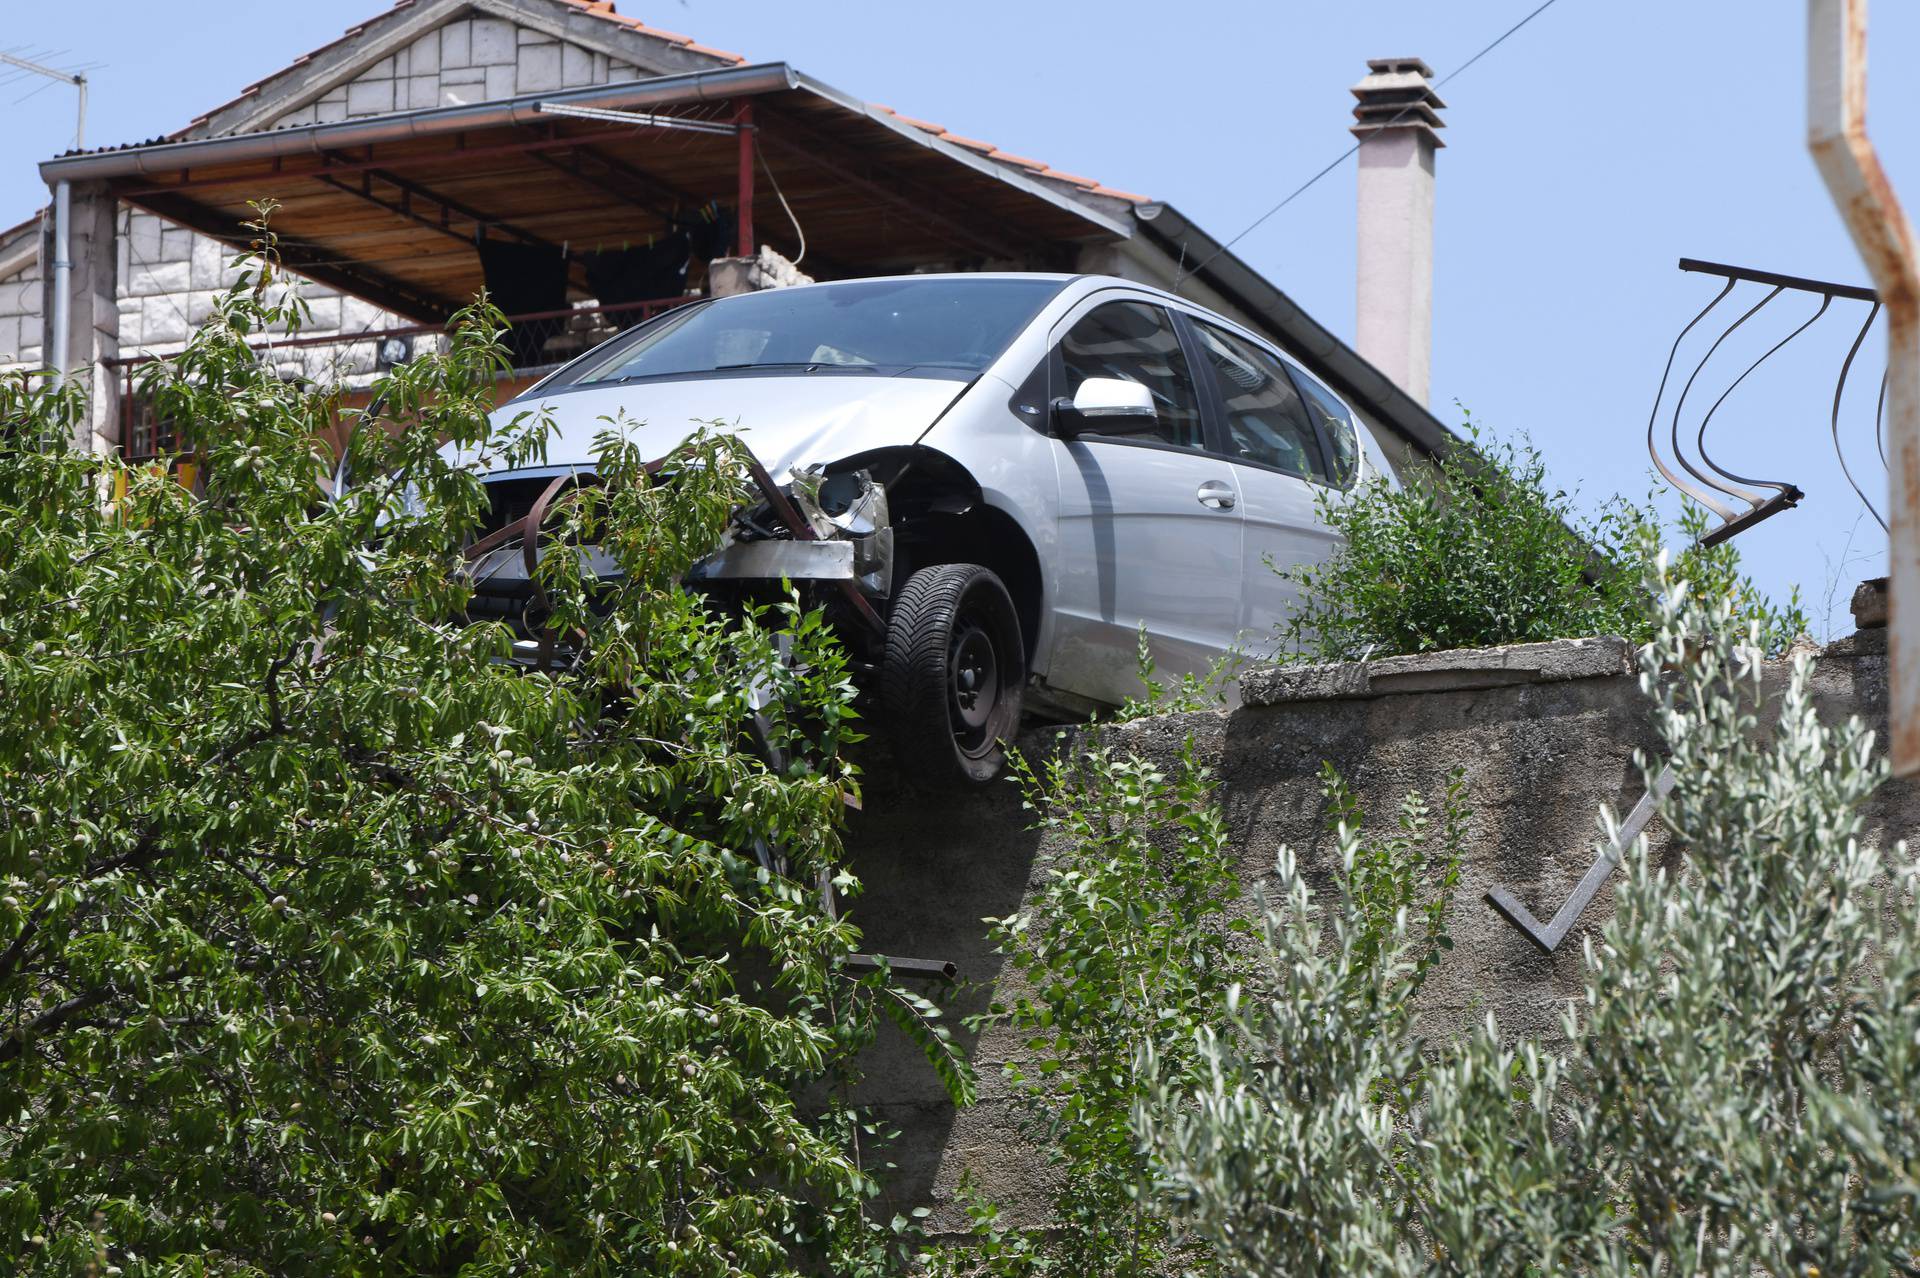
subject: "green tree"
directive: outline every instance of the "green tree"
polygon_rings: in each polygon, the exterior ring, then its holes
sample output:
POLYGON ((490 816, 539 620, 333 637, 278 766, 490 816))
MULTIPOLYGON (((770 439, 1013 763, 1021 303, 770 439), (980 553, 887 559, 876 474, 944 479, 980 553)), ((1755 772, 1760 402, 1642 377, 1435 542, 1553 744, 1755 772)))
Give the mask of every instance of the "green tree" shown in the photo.
POLYGON ((795 604, 727 619, 676 587, 677 573, 711 548, 743 491, 737 446, 723 434, 695 434, 659 483, 616 435, 600 441, 600 487, 581 490, 556 518, 591 530, 625 575, 589 600, 571 554, 548 554, 540 570, 570 662, 546 673, 516 668, 504 626, 465 623, 460 547, 488 506, 476 469, 443 460, 441 444, 524 462, 542 453, 543 421, 488 427, 502 322, 484 305, 462 313, 448 350, 392 371, 354 439, 356 484, 330 493, 314 439, 343 412, 336 396, 281 381, 247 344, 300 308, 272 301, 270 242, 181 356, 151 368, 145 387, 160 414, 186 425, 203 465, 204 493, 69 447, 83 404, 18 377, 0 383, 0 1250, 15 1272, 166 1274, 750 1274, 880 1272, 899 1251, 891 1228, 869 1222, 859 1116, 832 1098, 880 1014, 897 1014, 940 1054, 917 999, 843 967, 858 932, 821 907, 818 875, 855 890, 838 861, 852 695, 843 656, 818 617, 795 604), (746 687, 770 686, 772 731, 800 761, 776 774, 751 744, 746 687))
MULTIPOLYGON (((1348 494, 1324 489, 1317 495, 1318 516, 1343 540, 1333 556, 1321 564, 1273 567, 1298 591, 1296 601, 1277 636, 1281 653, 1309 660, 1342 661, 1429 651, 1609 634, 1645 643, 1657 622, 1656 601, 1643 589, 1642 536, 1660 523, 1652 505, 1612 499, 1593 518, 1580 515, 1569 493, 1550 487, 1544 459, 1530 444, 1488 438, 1468 422, 1471 446, 1457 448, 1436 463, 1414 466, 1400 488, 1377 479, 1348 494)), ((1725 544, 1684 551, 1675 568, 1701 595, 1731 600, 1739 616, 1760 619, 1767 650, 1778 653, 1808 628, 1796 594, 1784 607, 1773 607, 1740 571, 1736 548, 1725 544)), ((1692 542, 1707 530, 1703 512, 1690 505, 1681 516, 1681 530, 1692 542)))
POLYGON ((1808 659, 1795 661, 1774 722, 1764 724, 1759 622, 1736 625, 1733 599, 1692 602, 1659 561, 1649 592, 1661 603, 1642 678, 1678 782, 1663 811, 1682 861, 1663 867, 1641 839, 1629 852, 1613 919, 1587 949, 1585 995, 1567 1010, 1564 1039, 1504 1043, 1493 1022, 1457 1044, 1423 1044, 1405 1001, 1421 941, 1403 915, 1382 948, 1357 945, 1365 915, 1349 894, 1323 907, 1285 853, 1265 929, 1272 980, 1197 1039, 1206 1081, 1176 1069, 1137 1117, 1183 1218, 1211 1240, 1232 1273, 1842 1275, 1914 1274, 1920 1262, 1920 864, 1904 846, 1884 851, 1860 843, 1862 806, 1886 772, 1860 722, 1824 726, 1813 712, 1808 659))

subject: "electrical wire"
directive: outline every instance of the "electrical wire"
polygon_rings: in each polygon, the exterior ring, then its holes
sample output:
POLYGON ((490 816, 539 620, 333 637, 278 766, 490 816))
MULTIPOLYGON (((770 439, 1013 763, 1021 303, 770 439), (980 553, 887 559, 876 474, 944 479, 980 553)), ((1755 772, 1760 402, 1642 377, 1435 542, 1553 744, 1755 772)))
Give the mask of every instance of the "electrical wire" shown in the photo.
POLYGON ((796 216, 781 190, 777 180, 767 163, 763 151, 756 146, 755 151, 762 170, 768 179, 779 203, 786 212, 792 224, 799 242, 798 253, 790 261, 797 268, 806 254, 806 238, 796 216))
MULTIPOLYGON (((1357 141, 1189 271, 1177 276, 1173 286, 1176 293, 1182 279, 1195 275, 1300 196, 1358 151, 1361 142, 1357 141)), ((1545 0, 1534 9, 1465 61, 1435 83, 1434 89, 1442 87, 1472 66, 1558 1, 1545 0)), ((1415 102, 1409 104, 1387 121, 1381 128, 1390 128, 1423 104, 1415 102)))

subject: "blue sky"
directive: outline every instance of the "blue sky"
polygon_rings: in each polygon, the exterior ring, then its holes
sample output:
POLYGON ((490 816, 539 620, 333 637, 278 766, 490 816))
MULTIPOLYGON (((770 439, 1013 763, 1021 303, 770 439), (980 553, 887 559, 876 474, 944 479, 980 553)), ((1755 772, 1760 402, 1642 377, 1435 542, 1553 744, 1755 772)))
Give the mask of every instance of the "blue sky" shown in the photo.
MULTIPOLYGON (((1804 5, 1797 0, 1562 0, 1445 89, 1448 146, 1439 159, 1433 406, 1445 421, 1459 418, 1458 402, 1495 431, 1530 433, 1558 481, 1587 500, 1648 489, 1644 430, 1669 343, 1715 286, 1674 269, 1682 255, 1850 282, 1868 281, 1804 150, 1804 5)), ((1371 56, 1421 56, 1444 75, 1535 6, 1538 0, 1189 1, 1185 5, 977 0, 960 6, 871 0, 621 0, 622 10, 756 60, 784 59, 837 87, 1112 185, 1172 201, 1223 239, 1237 232, 1348 145, 1349 92, 1371 56)), ((1 47, 95 63, 88 142, 121 144, 166 132, 379 9, 380 0, 324 0, 237 6, 230 0, 73 0, 10 11, 1 47)), ((1750 570, 1769 591, 1800 585, 1814 608, 1816 634, 1844 633, 1852 582, 1879 569, 1884 538, 1844 483, 1828 437, 1828 399, 1853 326, 1836 311, 1727 399, 1708 442, 1731 470, 1797 481, 1809 500, 1739 539, 1750 570)), ((1353 168, 1350 160, 1241 243, 1238 251, 1338 333, 1353 333, 1353 168)), ((1920 6, 1883 0, 1873 8, 1871 131, 1910 205, 1920 197, 1920 6)), ((0 226, 26 216, 45 198, 33 163, 69 144, 73 95, 59 86, 15 104, 31 84, 0 86, 0 226)), ((1876 497, 1886 483, 1871 442, 1872 400, 1883 359, 1869 342, 1845 422, 1856 474, 1876 497)), ((1813 309, 1811 303, 1782 297, 1730 343, 1712 392, 1813 309)))

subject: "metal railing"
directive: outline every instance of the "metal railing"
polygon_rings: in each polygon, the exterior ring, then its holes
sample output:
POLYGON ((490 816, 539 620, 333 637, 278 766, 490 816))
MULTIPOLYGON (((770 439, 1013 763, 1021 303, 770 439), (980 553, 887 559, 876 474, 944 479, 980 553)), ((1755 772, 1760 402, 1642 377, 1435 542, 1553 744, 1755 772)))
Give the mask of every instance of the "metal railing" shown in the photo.
MULTIPOLYGON (((350 392, 366 390, 382 372, 430 351, 444 351, 447 338, 444 326, 414 325, 346 333, 261 339, 248 344, 285 379, 316 385, 340 387, 350 392)), ((698 298, 683 296, 604 306, 590 306, 509 316, 503 338, 512 367, 502 380, 521 381, 535 378, 645 320, 698 298)), ((190 450, 190 442, 177 423, 163 419, 140 388, 138 369, 168 356, 142 353, 106 361, 120 380, 121 453, 127 460, 146 461, 173 457, 190 450)))

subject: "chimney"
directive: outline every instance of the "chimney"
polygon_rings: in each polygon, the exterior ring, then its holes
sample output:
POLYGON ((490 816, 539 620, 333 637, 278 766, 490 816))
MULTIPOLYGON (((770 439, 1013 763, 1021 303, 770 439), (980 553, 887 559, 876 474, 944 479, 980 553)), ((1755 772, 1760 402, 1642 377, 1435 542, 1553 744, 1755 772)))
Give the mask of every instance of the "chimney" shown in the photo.
POLYGON ((1431 86, 1432 69, 1418 58, 1369 59, 1370 74, 1351 90, 1356 98, 1354 134, 1358 139, 1358 230, 1357 351, 1419 403, 1427 404, 1430 390, 1434 184, 1435 151, 1443 145, 1435 131, 1445 126, 1437 113, 1445 105, 1431 86))

